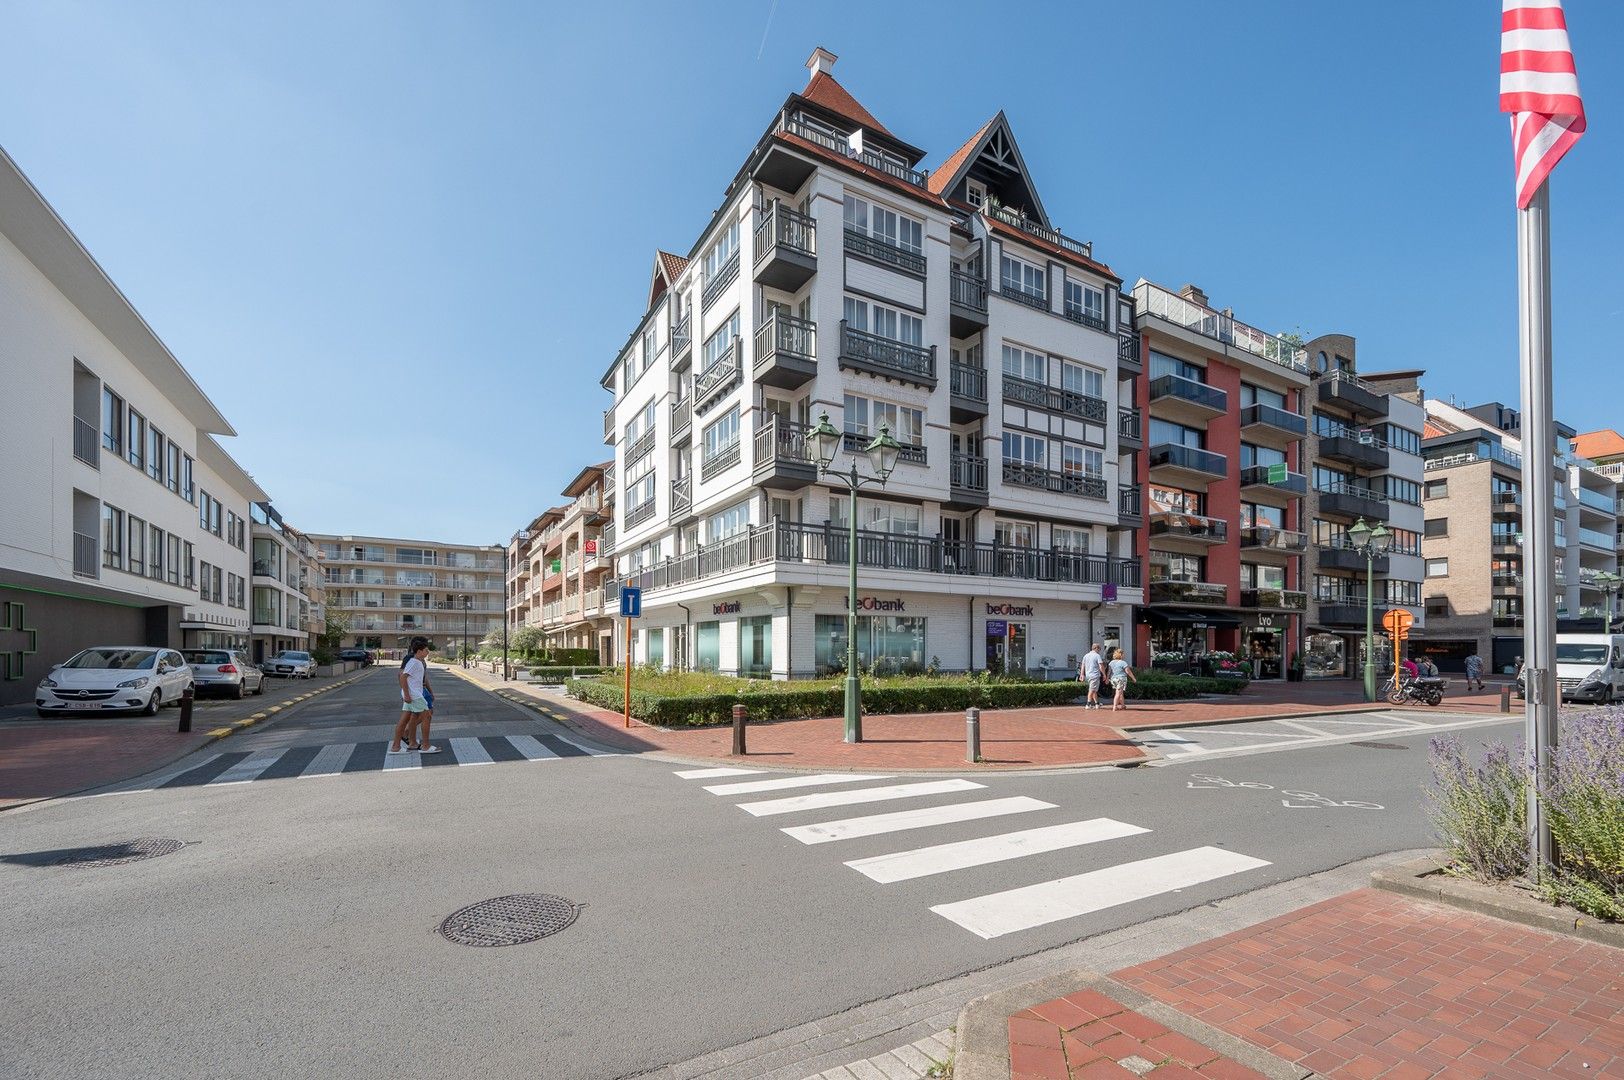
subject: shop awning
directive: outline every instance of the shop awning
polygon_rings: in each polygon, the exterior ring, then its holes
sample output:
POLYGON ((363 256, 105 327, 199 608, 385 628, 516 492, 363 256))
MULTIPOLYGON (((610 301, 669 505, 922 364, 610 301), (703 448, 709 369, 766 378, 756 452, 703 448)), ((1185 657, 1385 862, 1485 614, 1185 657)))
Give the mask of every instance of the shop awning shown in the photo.
POLYGON ((1142 622, 1168 626, 1223 628, 1238 628, 1242 622, 1239 617, 1226 611, 1222 611, 1172 607, 1145 606, 1138 609, 1142 622))

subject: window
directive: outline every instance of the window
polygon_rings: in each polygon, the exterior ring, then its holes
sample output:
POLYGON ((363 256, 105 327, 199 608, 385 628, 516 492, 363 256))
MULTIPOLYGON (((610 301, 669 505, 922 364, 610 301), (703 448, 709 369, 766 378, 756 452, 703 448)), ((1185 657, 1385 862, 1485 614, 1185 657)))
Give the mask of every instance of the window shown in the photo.
POLYGON ((715 543, 747 530, 749 523, 749 502, 746 500, 710 516, 706 521, 706 529, 707 543, 715 543))
POLYGON ((1413 530, 1390 528, 1391 539, 1389 550, 1391 554, 1406 555, 1421 555, 1421 535, 1413 530))
POLYGON ((1399 427, 1390 423, 1379 426, 1376 430, 1379 435, 1393 450, 1414 455, 1420 455, 1422 437, 1420 433, 1399 427))
POLYGON ((626 424, 624 430, 625 440, 629 447, 646 433, 653 430, 656 410, 655 402, 652 398, 644 408, 632 417, 626 424))
POLYGON ((1000 262, 1001 291, 1020 293, 1033 297, 1047 300, 1046 282, 1046 270, 1007 254, 1002 254, 1000 262))
POLYGON ((1367 483, 1380 495, 1392 500, 1417 505, 1421 504, 1422 486, 1417 482, 1390 475, 1385 475, 1367 483))
POLYGON ((1448 558, 1443 558, 1425 560, 1425 573, 1428 578, 1448 576, 1448 558))
POLYGON ((1051 545, 1054 550, 1085 554, 1090 550, 1090 531, 1083 528, 1055 525, 1052 529, 1051 545))
POLYGON ((719 668, 720 658, 720 621, 709 621, 695 624, 694 667, 697 672, 714 672, 719 668))
MULTIPOLYGON (((859 615, 856 621, 856 649, 860 668, 877 671, 892 672, 922 670, 927 657, 925 651, 926 619, 901 616, 859 615)), ((818 675, 845 671, 848 650, 846 615, 820 615, 815 616, 815 664, 818 675)))
POLYGON ((199 511, 200 527, 207 531, 210 525, 210 507, 213 499, 207 492, 200 489, 200 496, 198 501, 199 511))
POLYGON ((1047 464, 1047 443, 1044 439, 1006 430, 1002 436, 1003 462, 1021 464, 1043 469, 1047 464))
POLYGON ((148 445, 146 453, 145 468, 148 476, 159 483, 163 482, 165 448, 166 442, 163 433, 155 427, 149 426, 148 433, 148 445))
POLYGON ((1149 424, 1150 445, 1174 444, 1200 449, 1205 447, 1205 431, 1165 420, 1152 417, 1149 424))
POLYGON ((1033 523, 1028 522, 997 520, 995 524, 995 541, 999 546, 1029 548, 1036 546, 1037 530, 1033 523))
POLYGON ((1098 450, 1069 443, 1057 442, 1062 473, 1075 476, 1080 475, 1099 476, 1103 475, 1103 453, 1098 450))
POLYGON ((1162 486, 1153 484, 1148 491, 1152 510, 1158 512, 1174 512, 1205 516, 1205 493, 1162 486))
POLYGON ((892 308, 851 297, 844 297, 843 315, 846 325, 850 328, 908 344, 923 345, 923 322, 918 316, 892 308))
POLYGON ((212 565, 206 561, 201 564, 201 571, 200 578, 201 582, 200 593, 200 598, 206 601, 211 598, 210 585, 212 577, 212 565))
POLYGON ((1273 448, 1259 446, 1242 442, 1240 449, 1240 463, 1242 468, 1288 463, 1285 451, 1273 448))
POLYGON ((739 245, 739 229, 738 222, 734 220, 723 230, 704 255, 704 278, 707 285, 728 269, 728 264, 737 257, 739 245))
POLYGON ((189 589, 195 587, 195 577, 196 563, 192 543, 183 543, 182 565, 184 573, 183 586, 189 589))
POLYGON ((122 455, 124 419, 125 421, 125 405, 122 399, 110 389, 103 386, 103 447, 115 455, 122 455))
POLYGON ((985 185, 977 181, 967 181, 966 188, 966 200, 972 207, 981 208, 986 202, 987 191, 985 185))
POLYGON ((1243 527, 1285 529, 1285 513, 1283 508, 1247 503, 1241 503, 1241 522, 1243 527))
POLYGON ((1424 536, 1430 538, 1448 536, 1448 518, 1438 518, 1436 519, 1426 519, 1424 523, 1424 536))
POLYGON ((1149 375, 1152 379, 1166 375, 1171 375, 1197 382, 1206 383, 1206 372, 1203 367, 1152 350, 1150 354, 1150 370, 1149 375))
POLYGON ((1244 408, 1256 404, 1266 405, 1284 411, 1288 411, 1285 394, 1277 390, 1242 383, 1241 390, 1241 403, 1244 408))
POLYGON ((1450 612, 1448 596, 1430 596, 1426 598, 1425 614, 1429 617, 1448 617, 1450 612))
POLYGON ((171 492, 179 494, 180 490, 182 453, 180 446, 170 440, 166 447, 167 453, 165 479, 166 486, 171 492))
POLYGON ((843 221, 847 230, 871 237, 915 254, 923 254, 921 223, 881 205, 871 203, 848 193, 844 196, 843 221))
POLYGON ((128 410, 127 443, 127 461, 139 470, 144 469, 144 455, 147 442, 147 425, 143 416, 132 407, 128 410))
POLYGON ((703 461, 710 461, 719 457, 738 446, 739 438, 739 407, 736 405, 726 413, 710 424, 706 426, 703 432, 703 461))
POLYGON ((128 517, 127 568, 130 573, 138 575, 145 575, 145 554, 147 534, 147 523, 143 520, 132 515, 128 517))
POLYGON ((1104 373, 1096 369, 1067 360, 1061 360, 1061 378, 1062 388, 1068 392, 1096 399, 1105 399, 1104 373))
POLYGON ((651 325, 644 332, 642 338, 642 361, 644 369, 652 365, 656 357, 657 352, 656 345, 656 329, 651 325))
POLYGON ((652 500, 655 494, 654 455, 643 459, 643 472, 627 479, 625 488, 626 504, 626 514, 630 514, 652 500))
POLYGON ((1080 282, 1067 280, 1064 286, 1064 309, 1067 316, 1101 328, 1105 329, 1104 296, 1102 291, 1080 282))
POLYGON ((1448 496, 1448 479, 1428 480, 1425 484, 1424 497, 1429 500, 1448 496))
POLYGON ((753 676, 771 675, 772 659, 772 616, 757 616, 738 619, 738 670, 740 675, 753 676))
POLYGON ((1205 556, 1184 555, 1152 549, 1149 556, 1150 570, 1150 580, 1155 581, 1171 581, 1200 582, 1205 581, 1205 568, 1206 560, 1205 556))
POLYGON ((662 628, 649 628, 645 633, 645 655, 646 663, 657 669, 664 669, 664 633, 662 628))
POLYGON ((124 564, 123 559, 125 531, 125 516, 123 511, 104 503, 102 507, 102 530, 103 566, 115 569, 123 569, 124 564))
POLYGON ((1002 348, 1004 374, 1039 383, 1046 383, 1047 358, 1044 354, 1025 349, 1017 345, 1005 343, 1002 348))
POLYGON ((923 447, 923 413, 920 409, 872 399, 849 393, 844 396, 843 431, 859 436, 864 442, 878 435, 881 424, 887 425, 893 437, 906 446, 923 447))
POLYGON ((181 485, 181 495, 189 502, 194 502, 193 470, 194 460, 189 456, 183 455, 183 463, 181 485))
POLYGON ((167 570, 169 583, 173 585, 181 585, 184 574, 183 565, 183 558, 190 546, 183 544, 179 537, 171 533, 168 537, 168 551, 167 570))
POLYGON ((724 359, 740 333, 740 314, 736 310, 705 342, 703 348, 703 362, 702 371, 708 370, 717 363, 724 359))
POLYGON ((150 527, 148 551, 148 572, 151 579, 159 581, 164 580, 166 541, 166 532, 156 525, 150 527))
POLYGON ((1240 585, 1246 589, 1271 589, 1282 590, 1287 588, 1285 567, 1260 564, 1242 563, 1240 585))

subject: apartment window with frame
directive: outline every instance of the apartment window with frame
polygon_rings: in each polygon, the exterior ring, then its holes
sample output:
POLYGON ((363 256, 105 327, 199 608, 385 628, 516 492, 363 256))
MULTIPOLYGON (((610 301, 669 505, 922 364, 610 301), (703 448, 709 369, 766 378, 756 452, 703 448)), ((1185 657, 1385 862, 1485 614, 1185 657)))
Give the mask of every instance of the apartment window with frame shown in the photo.
POLYGON ((1425 573, 1428 578, 1448 576, 1448 558, 1443 558, 1425 560, 1425 573))
POLYGON ((198 501, 199 509, 199 519, 200 527, 205 531, 209 530, 211 496, 205 491, 200 491, 200 496, 198 501))
POLYGON ((1064 303, 1066 315, 1105 326, 1105 313, 1104 292, 1081 282, 1067 279, 1065 283, 1064 303))
POLYGON ((104 385, 103 390, 103 448, 116 456, 122 456, 125 415, 125 404, 122 398, 104 385))
POLYGON ((1286 402, 1286 395, 1280 391, 1242 382, 1241 387, 1241 404, 1243 408, 1256 404, 1266 405, 1284 411, 1289 411, 1286 402))
POLYGON ((1417 556, 1421 554, 1421 534, 1413 530, 1389 528, 1391 538, 1389 550, 1391 554, 1417 556))
POLYGON ((708 370, 723 358, 740 334, 740 313, 736 310, 704 343, 702 371, 708 370))
POLYGON ((146 455, 145 469, 148 476, 155 481, 161 484, 163 479, 166 439, 162 432, 154 426, 149 425, 148 432, 148 445, 146 455))
POLYGON ((183 454, 182 463, 182 497, 189 502, 193 502, 195 493, 194 482, 194 463, 192 457, 183 454))
POLYGON ((147 439, 147 424, 145 418, 131 406, 128 411, 127 434, 127 461, 138 470, 144 470, 144 455, 147 439))
POLYGON ((1205 448, 1206 431, 1174 422, 1152 417, 1149 424, 1149 433, 1150 445, 1172 444, 1201 449, 1205 448))
POLYGON ((646 433, 653 430, 655 419, 656 406, 655 401, 651 398, 647 405, 627 422, 624 430, 626 443, 629 445, 635 442, 646 433))
POLYGON ((1091 534, 1089 529, 1057 525, 1051 527, 1051 547, 1057 551, 1063 551, 1075 554, 1088 554, 1091 544, 1091 534))
POLYGON ((167 574, 169 583, 173 585, 180 585, 183 577, 183 557, 190 545, 184 547, 179 537, 171 533, 168 537, 168 549, 167 574))
POLYGON ((1414 505, 1420 505, 1422 489, 1418 482, 1390 475, 1386 475, 1378 480, 1372 487, 1389 499, 1414 505))
POLYGON ((1012 431, 1005 431, 1002 435, 1003 459, 1005 463, 1021 464, 1037 468, 1045 468, 1047 464, 1047 443, 1045 439, 1012 431))
POLYGON ((130 515, 128 519, 127 568, 130 573, 141 576, 146 575, 145 556, 147 533, 147 524, 143 519, 130 515))
POLYGON ((1263 466, 1287 463, 1287 455, 1285 451, 1269 447, 1265 447, 1243 442, 1240 447, 1240 464, 1243 469, 1255 466, 1263 466))
POLYGON ((1244 589, 1273 589, 1282 590, 1286 588, 1286 567, 1265 564, 1241 563, 1240 587, 1244 589))
POLYGON ((745 500, 709 516, 705 524, 707 543, 713 544, 746 531, 749 526, 749 501, 745 500))
POLYGON ((888 426, 892 437, 905 446, 923 447, 923 410, 847 393, 844 396, 843 430, 847 433, 856 435, 866 440, 876 437, 882 424, 888 426))
POLYGON ((194 554, 194 546, 190 543, 183 543, 183 552, 182 561, 184 573, 184 587, 189 588, 195 587, 196 560, 194 554))
POLYGON ((1045 354, 1026 349, 1018 345, 1004 343, 1002 347, 1003 374, 1042 384, 1046 383, 1047 359, 1045 354))
POLYGON ((1202 556, 1188 555, 1153 549, 1149 553, 1149 573, 1151 581, 1202 582, 1206 580, 1205 575, 1206 558, 1202 556))
POLYGON ((1098 450, 1071 443, 1058 443, 1060 451, 1061 472, 1070 475, 1085 475, 1098 477, 1103 475, 1103 453, 1098 450))
POLYGON ((1073 361, 1061 359, 1061 376, 1062 390, 1100 400, 1105 400, 1105 377, 1102 371, 1073 361))
POLYGON ((102 506, 102 531, 103 567, 123 570, 124 564, 125 516, 123 511, 105 503, 102 506))
POLYGON ((1042 268, 1003 252, 1000 259, 1000 276, 1001 290, 1005 292, 1016 292, 1040 299, 1047 300, 1046 271, 1042 268))
POLYGON ((1446 617, 1450 616, 1449 600, 1447 596, 1430 596, 1426 598, 1425 614, 1428 618, 1441 617, 1446 617))
POLYGON ((918 346, 923 344, 923 322, 918 316, 897 309, 847 296, 843 302, 843 317, 847 327, 896 341, 918 346))
POLYGON ((1204 367, 1156 351, 1151 349, 1149 377, 1153 379, 1167 375, 1172 375, 1195 382, 1206 383, 1207 373, 1204 367))
POLYGON ((706 427, 703 432, 703 461, 714 460, 737 446, 739 439, 739 407, 735 406, 706 427))
POLYGON ((169 491, 179 494, 180 490, 182 453, 179 445, 171 441, 166 444, 166 460, 165 483, 169 491))
POLYGON ((165 577, 166 532, 157 525, 150 526, 148 552, 148 573, 150 578, 157 581, 163 581, 165 577))
POLYGON ((1424 488, 1424 498, 1428 500, 1448 497, 1448 479, 1439 479, 1426 481, 1424 488))
POLYGON ((657 337, 655 328, 651 326, 645 329, 642 338, 642 346, 643 366, 645 370, 654 363, 657 353, 656 343, 657 337))
POLYGON ((626 485, 626 509, 628 514, 640 508, 654 498, 656 479, 653 465, 654 455, 644 459, 646 471, 628 479, 626 485))
POLYGON ((1420 433, 1388 423, 1377 429, 1379 434, 1392 450, 1413 455, 1420 455, 1422 438, 1420 433))
POLYGON ((843 199, 843 224, 846 229, 881 241, 914 254, 923 254, 923 228, 922 223, 888 208, 847 193, 843 199))
POLYGON ((706 284, 718 277, 727 269, 729 262, 737 256, 739 248, 739 225, 735 219, 720 233, 704 256, 704 276, 706 284))
POLYGON ((1423 535, 1428 538, 1444 537, 1448 535, 1448 518, 1425 519, 1423 535))
POLYGON ((206 561, 201 563, 199 596, 202 600, 207 601, 211 599, 212 565, 206 561))
POLYGON ((1245 502, 1241 503, 1241 523, 1243 528, 1271 528, 1282 531, 1285 527, 1285 512, 1283 508, 1245 502))

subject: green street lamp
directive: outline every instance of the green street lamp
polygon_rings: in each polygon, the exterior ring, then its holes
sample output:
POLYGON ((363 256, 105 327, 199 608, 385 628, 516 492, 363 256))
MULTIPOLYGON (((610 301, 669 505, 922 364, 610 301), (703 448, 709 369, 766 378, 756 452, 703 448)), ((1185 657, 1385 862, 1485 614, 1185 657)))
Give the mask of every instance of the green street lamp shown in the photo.
POLYGON ((1347 531, 1349 541, 1353 548, 1364 555, 1367 566, 1365 660, 1364 667, 1364 688, 1367 701, 1376 701, 1376 689, 1374 649, 1373 597, 1374 593, 1374 563, 1377 558, 1387 554, 1392 540, 1392 533, 1380 522, 1373 529, 1361 517, 1347 531))
POLYGON ((845 743, 862 743, 860 688, 857 660, 857 492, 860 487, 871 484, 884 487, 897 462, 902 446, 890 434, 888 425, 882 424, 878 435, 864 448, 874 476, 859 475, 855 454, 846 473, 831 471, 834 460, 845 440, 843 434, 830 423, 828 413, 824 412, 809 435, 820 473, 827 479, 837 479, 849 490, 848 538, 849 576, 845 702, 845 743))
POLYGON ((1615 598, 1624 584, 1624 577, 1610 571, 1603 571, 1595 575, 1593 582, 1604 591, 1607 597, 1604 632, 1611 633, 1615 610, 1615 598))

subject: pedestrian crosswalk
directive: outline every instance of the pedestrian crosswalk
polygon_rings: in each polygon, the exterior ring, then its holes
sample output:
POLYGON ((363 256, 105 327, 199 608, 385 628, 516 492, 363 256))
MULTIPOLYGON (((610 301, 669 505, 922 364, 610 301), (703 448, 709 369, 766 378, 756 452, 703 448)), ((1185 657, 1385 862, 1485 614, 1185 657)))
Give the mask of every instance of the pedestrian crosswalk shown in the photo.
POLYGON ((913 841, 929 837, 928 830, 984 822, 992 825, 1021 824, 1014 830, 915 846, 844 861, 844 865, 881 886, 920 881, 951 891, 957 872, 1005 865, 1010 878, 1020 872, 1022 861, 1046 854, 1078 859, 1082 872, 966 897, 959 892, 929 905, 929 910, 983 939, 995 939, 1270 866, 1269 861, 1211 845, 1123 860, 1121 842, 1143 837, 1155 849, 1152 829, 1102 816, 1055 822, 1027 815, 1057 815, 1062 809, 1054 803, 1022 795, 986 798, 986 785, 961 778, 892 783, 893 776, 844 773, 767 776, 760 770, 720 768, 676 771, 683 780, 708 780, 724 777, 756 777, 702 786, 711 795, 736 799, 736 806, 755 817, 773 817, 942 795, 965 796, 962 800, 780 827, 783 833, 808 847, 909 832, 913 841), (768 799, 749 798, 758 794, 824 788, 768 799))
POLYGON ((201 786, 217 787, 280 779, 301 779, 364 772, 397 772, 445 767, 487 765, 505 762, 543 762, 579 757, 609 756, 609 752, 583 745, 555 733, 442 738, 440 754, 405 753, 389 755, 387 741, 370 741, 220 753, 201 759, 193 757, 163 772, 134 780, 97 793, 102 795, 201 786))

